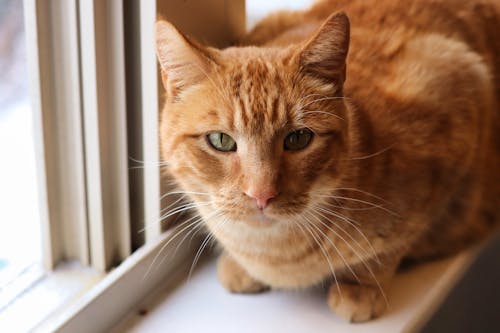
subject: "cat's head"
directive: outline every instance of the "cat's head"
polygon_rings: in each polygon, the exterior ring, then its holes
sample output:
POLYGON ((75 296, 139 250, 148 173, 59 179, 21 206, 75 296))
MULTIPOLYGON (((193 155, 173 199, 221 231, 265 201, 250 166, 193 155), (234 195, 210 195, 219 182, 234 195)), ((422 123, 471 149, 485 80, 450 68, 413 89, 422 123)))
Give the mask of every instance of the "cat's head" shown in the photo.
POLYGON ((348 160, 351 141, 349 127, 351 115, 342 94, 342 88, 345 78, 345 64, 349 43, 349 22, 344 13, 331 16, 309 40, 286 48, 234 47, 222 50, 205 47, 181 34, 169 23, 161 21, 156 24, 157 53, 162 72, 162 78, 166 93, 166 102, 162 113, 160 133, 163 159, 168 163, 170 172, 181 186, 197 204, 233 220, 258 225, 266 225, 288 221, 303 214, 326 196, 350 172, 344 161, 348 160))

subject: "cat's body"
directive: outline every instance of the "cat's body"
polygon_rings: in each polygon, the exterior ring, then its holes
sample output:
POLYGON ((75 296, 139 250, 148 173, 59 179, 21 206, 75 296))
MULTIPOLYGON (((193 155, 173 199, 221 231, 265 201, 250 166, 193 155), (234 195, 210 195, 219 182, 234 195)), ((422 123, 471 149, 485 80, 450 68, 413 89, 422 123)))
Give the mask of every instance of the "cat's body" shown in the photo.
POLYGON ((158 28, 158 52, 167 91, 167 101, 162 117, 162 152, 171 172, 184 190, 203 194, 190 193, 207 225, 226 251, 219 263, 219 277, 228 289, 239 292, 255 292, 269 287, 286 288, 306 287, 327 280, 333 281, 329 296, 329 305, 344 318, 359 321, 378 316, 386 306, 381 289, 390 279, 402 258, 431 257, 454 252, 488 234, 499 221, 500 189, 500 38, 500 6, 488 1, 416 1, 320 1, 308 11, 278 13, 262 21, 242 42, 260 47, 235 47, 220 51, 204 48, 178 35, 172 27, 160 22, 158 28), (215 132, 228 133, 235 140, 234 150, 221 152, 211 148, 206 135, 215 132), (282 144, 298 129, 312 129, 311 143, 297 150, 289 150, 282 144), (349 48, 349 23, 343 13, 328 18, 329 14, 340 10, 347 12, 352 27, 349 48))
POLYGON ((466 226, 463 230, 449 219, 467 220, 477 228, 480 220, 491 220, 500 203, 500 166, 499 162, 500 128, 500 25, 499 2, 495 8, 492 1, 379 1, 373 9, 369 1, 321 1, 308 12, 285 12, 272 15, 259 24, 244 40, 250 45, 289 46, 291 41, 300 42, 311 35, 333 11, 345 10, 351 22, 351 40, 344 93, 350 100, 359 114, 360 125, 369 127, 358 132, 361 138, 360 156, 367 156, 390 147, 387 152, 360 162, 356 165, 360 174, 355 176, 353 187, 367 190, 393 203, 400 201, 398 208, 411 204, 410 211, 422 209, 434 216, 440 231, 430 236, 433 244, 417 244, 414 256, 435 255, 439 252, 454 252, 468 236, 474 237, 466 226), (426 206, 416 208, 419 192, 426 206), (393 187, 414 189, 408 192, 394 191, 393 187), (408 157, 398 152, 398 146, 405 152, 413 152, 408 157), (462 103, 475 103, 478 107, 474 110, 462 103), (481 199, 467 199, 468 195, 481 195, 481 199), (414 167, 427 159, 424 169, 414 167), (483 196, 477 192, 496 191, 483 196), (400 165, 394 165, 395 154, 400 165), (433 178, 423 179, 417 173, 433 178), (411 196, 413 202, 400 196, 411 196), (462 190, 451 191, 459 186, 462 190), (480 187, 477 191, 470 187, 480 187), (453 215, 443 217, 448 212, 453 215))

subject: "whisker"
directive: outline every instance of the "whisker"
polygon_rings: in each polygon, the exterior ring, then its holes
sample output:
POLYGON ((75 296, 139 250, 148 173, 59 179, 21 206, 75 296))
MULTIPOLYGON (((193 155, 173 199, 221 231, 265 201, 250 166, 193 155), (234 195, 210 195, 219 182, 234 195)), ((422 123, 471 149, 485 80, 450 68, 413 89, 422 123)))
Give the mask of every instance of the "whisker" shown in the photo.
MULTIPOLYGON (((173 202, 169 204, 169 205, 165 207, 160 210, 160 215, 165 211, 176 205, 182 201, 187 199, 186 198, 184 195, 182 195, 173 202)), ((160 201, 162 200, 160 197, 160 201)))
MULTIPOLYGON (((189 220, 185 221, 175 228, 181 230, 176 230, 174 235, 164 244, 162 246, 158 252, 153 259, 142 279, 144 281, 148 275, 151 271, 153 267, 156 263, 159 258, 159 257, 168 245, 179 236, 183 232, 189 228, 196 225, 197 223, 201 223, 201 220, 195 220, 194 222, 188 223, 192 219, 187 219, 189 220), (186 225, 183 227, 181 226, 186 225)), ((217 215, 218 212, 214 212, 213 216, 217 215)), ((212 216, 211 216, 206 219, 207 220, 212 218, 212 216)), ((162 259, 162 263, 163 261, 165 259, 162 259)))
POLYGON ((371 158, 379 155, 389 150, 394 146, 395 146, 395 143, 392 144, 374 153, 367 155, 363 156, 353 157, 345 160, 361 160, 371 158))
POLYGON ((229 220, 225 219, 222 219, 224 220, 219 221, 214 228, 214 231, 209 233, 205 238, 201 245, 200 246, 195 256, 192 264, 190 268, 187 281, 189 281, 190 280, 195 267, 199 260, 204 250, 212 238, 214 237, 216 230, 223 226, 229 220))
POLYGON ((354 188, 342 187, 338 188, 335 188, 335 191, 340 190, 354 191, 357 192, 362 193, 368 196, 375 198, 388 204, 392 204, 386 200, 379 196, 373 194, 369 192, 354 188))
POLYGON ((135 169, 148 167, 152 167, 159 166, 159 167, 168 166, 169 163, 166 161, 145 161, 136 159, 130 156, 129 155, 129 160, 136 163, 141 164, 141 166, 135 166, 128 168, 131 169, 135 169))
POLYGON ((213 203, 211 202, 198 202, 194 203, 190 202, 182 205, 180 205, 164 214, 160 216, 160 221, 162 221, 167 218, 179 212, 195 208, 206 207, 204 206, 209 206, 213 203))
POLYGON ((306 103, 307 104, 301 105, 301 109, 311 104, 322 101, 329 100, 345 99, 349 99, 348 97, 340 96, 334 96, 330 97, 326 97, 315 99, 306 103))
POLYGON ((336 214, 336 216, 347 222, 348 222, 354 226, 361 226, 361 224, 357 221, 340 213, 341 212, 334 212, 334 211, 327 208, 328 207, 320 206, 315 207, 322 210, 323 210, 332 214, 336 214))
MULTIPOLYGON (((328 202, 323 203, 331 207, 338 208, 349 211, 363 211, 376 209, 378 207, 366 207, 358 208, 348 207, 344 205, 338 204, 340 205, 335 205, 335 204, 328 202)), ((337 199, 336 201, 338 202, 337 199)))
POLYGON ((156 167, 163 168, 161 167, 166 167, 169 165, 159 164, 155 166, 132 166, 127 169, 129 170, 133 170, 146 169, 148 167, 156 167))
POLYGON ((323 94, 315 93, 311 93, 313 94, 309 94, 298 99, 298 102, 302 102, 303 100, 313 96, 329 97, 327 95, 323 94))
POLYGON ((365 235, 358 227, 355 223, 354 223, 347 217, 339 213, 336 213, 323 207, 315 207, 319 210, 336 217, 344 221, 353 227, 368 244, 373 252, 374 256, 376 259, 379 264, 380 262, 377 253, 371 243, 365 235))
MULTIPOLYGON (((373 255, 376 259, 377 258, 377 254, 376 253, 372 248, 373 254, 371 254, 348 232, 346 230, 319 211, 315 211, 315 212, 327 221, 331 222, 333 227, 334 226, 338 228, 344 233, 362 250, 365 255, 369 258, 373 255)), ((317 218, 319 222, 323 224, 324 226, 328 228, 343 240, 346 241, 339 234, 323 221, 321 219, 317 218)), ((315 207, 318 208, 320 207, 315 207)))
POLYGON ((198 208, 211 205, 212 204, 211 202, 205 203, 201 202, 203 203, 189 203, 182 205, 176 207, 163 215, 161 215, 159 219, 155 222, 146 224, 144 227, 139 230, 138 229, 138 233, 142 233, 151 228, 157 227, 158 223, 162 223, 164 220, 173 215, 187 211, 194 208, 198 208))
MULTIPOLYGON (((167 214, 172 210, 173 210, 189 206, 198 204, 198 202, 188 201, 185 202, 181 204, 177 204, 181 201, 186 200, 188 199, 184 196, 183 196, 179 198, 174 202, 165 207, 160 210, 160 217, 162 217, 164 213, 167 214), (170 210, 169 210, 172 206, 176 206, 170 210)), ((201 203, 205 203, 207 202, 203 202, 201 203)))
POLYGON ((182 244, 190 234, 192 234, 194 230, 199 230, 197 229, 203 226, 203 218, 199 218, 194 221, 188 225, 186 229, 189 229, 184 236, 179 242, 176 247, 172 253, 167 253, 160 261, 157 266, 160 267, 163 263, 166 258, 170 256, 171 258, 175 258, 175 256, 177 252, 182 244))
MULTIPOLYGON (((215 212, 215 213, 206 218, 204 218, 200 216, 194 216, 198 218, 189 226, 191 226, 191 230, 189 230, 179 242, 176 247, 172 255, 170 256, 173 258, 184 241, 186 240, 189 235, 192 235, 198 231, 202 229, 205 224, 204 222, 211 220, 211 219, 220 217, 222 214, 218 212, 215 212)), ((163 262, 167 257, 168 255, 162 259, 158 265, 159 266, 161 266, 163 262)), ((193 239, 191 238, 190 242, 193 239)))
POLYGON ((343 196, 333 195, 324 195, 318 194, 315 196, 326 198, 330 198, 343 200, 360 203, 368 205, 374 208, 377 208, 383 210, 392 215, 396 217, 401 217, 399 214, 381 205, 370 202, 364 200, 353 198, 343 196))
MULTIPOLYGON (((175 257, 175 255, 180 247, 181 244, 185 241, 187 237, 191 234, 191 235, 195 233, 195 231, 200 230, 204 225, 203 221, 204 221, 203 217, 199 215, 195 215, 187 220, 191 220, 195 219, 194 223, 195 222, 196 222, 193 226, 191 230, 189 230, 176 247, 173 253, 172 257, 175 257)), ((161 267, 161 263, 160 261, 160 265, 161 267)))
MULTIPOLYGON (((339 256, 344 264, 347 268, 353 275, 354 276, 358 283, 360 283, 360 280, 349 264, 347 262, 344 257, 341 253, 340 251, 334 243, 328 236, 325 232, 324 232, 317 226, 313 224, 312 224, 318 232, 320 232, 328 241, 332 246, 339 256)), ((308 212, 310 216, 311 216, 317 220, 325 226, 335 234, 336 236, 342 238, 337 233, 322 221, 318 217, 313 214, 309 212, 308 212)), ((347 242, 346 243, 349 245, 347 242)))
MULTIPOLYGON (((385 301, 388 307, 388 304, 389 306, 388 300, 383 289, 370 266, 368 265, 362 257, 353 247, 351 247, 353 246, 337 233, 335 233, 338 237, 342 239, 351 249, 353 252, 360 260, 363 265, 367 270, 376 284, 377 284, 379 290, 385 301)), ((349 268, 351 267, 347 265, 347 267, 351 270, 351 273, 353 273, 352 269, 349 268)), ((355 274, 355 277, 359 280, 355 274)), ((336 225, 335 222, 334 225, 336 225)))
POLYGON ((309 226, 311 223, 308 219, 304 217, 304 219, 306 223, 307 224, 303 225, 306 231, 308 231, 311 236, 314 240, 320 249, 328 264, 331 272, 334 278, 337 289, 342 300, 342 294, 341 292, 339 283, 334 269, 329 257, 326 252, 321 243, 316 237, 316 236, 309 226))
MULTIPOLYGON (((190 223, 186 226, 185 226, 178 231, 164 244, 162 246, 158 252, 153 259, 146 272, 144 275, 142 280, 145 280, 147 276, 148 276, 159 257, 167 246, 176 238, 183 232, 189 228, 197 223, 197 221, 190 223)), ((184 223, 178 226, 180 228, 184 223)))
POLYGON ((199 195, 210 196, 210 194, 209 193, 201 192, 182 191, 175 190, 177 191, 173 191, 163 194, 160 198, 160 200, 162 200, 171 195, 175 195, 177 194, 184 195, 188 194, 199 195))
POLYGON ((315 114, 322 114, 330 116, 332 116, 339 119, 343 121, 345 121, 345 119, 335 114, 319 110, 302 110, 302 109, 299 111, 306 111, 302 113, 302 115, 315 114))

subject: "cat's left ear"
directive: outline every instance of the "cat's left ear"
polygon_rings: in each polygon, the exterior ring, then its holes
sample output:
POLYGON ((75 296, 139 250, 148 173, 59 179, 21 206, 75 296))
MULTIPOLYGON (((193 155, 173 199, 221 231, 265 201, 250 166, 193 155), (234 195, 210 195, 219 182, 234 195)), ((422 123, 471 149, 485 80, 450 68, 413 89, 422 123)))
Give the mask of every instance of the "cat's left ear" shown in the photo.
POLYGON ((320 79, 328 84, 333 84, 337 93, 341 93, 342 87, 345 80, 346 62, 349 47, 350 31, 350 26, 348 16, 343 12, 339 12, 331 15, 323 24, 313 36, 303 47, 300 51, 299 56, 299 63, 301 70, 310 75, 320 79))
POLYGON ((193 40, 179 32, 173 25, 165 21, 157 21, 155 27, 156 47, 158 60, 161 67, 161 73, 163 84, 167 93, 168 98, 175 99, 182 90, 207 78, 214 63, 213 55, 209 49, 197 43, 193 40))

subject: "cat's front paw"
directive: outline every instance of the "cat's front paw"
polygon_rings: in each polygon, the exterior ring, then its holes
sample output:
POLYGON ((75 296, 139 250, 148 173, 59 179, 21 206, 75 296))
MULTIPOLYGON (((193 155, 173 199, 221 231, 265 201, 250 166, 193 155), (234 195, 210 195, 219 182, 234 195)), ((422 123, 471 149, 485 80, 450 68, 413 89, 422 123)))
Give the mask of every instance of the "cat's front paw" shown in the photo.
POLYGON ((266 291, 270 289, 268 286, 254 279, 237 263, 227 255, 223 253, 218 261, 218 276, 221 283, 227 290, 233 293, 258 293, 266 291))
POLYGON ((334 284, 330 287, 328 295, 328 304, 330 307, 337 315, 350 322, 364 322, 378 317, 387 309, 387 301, 378 287, 366 286, 357 284, 339 283, 338 288, 336 284, 334 284))

